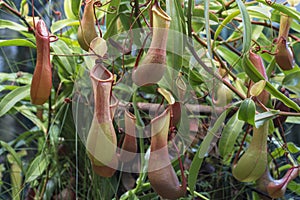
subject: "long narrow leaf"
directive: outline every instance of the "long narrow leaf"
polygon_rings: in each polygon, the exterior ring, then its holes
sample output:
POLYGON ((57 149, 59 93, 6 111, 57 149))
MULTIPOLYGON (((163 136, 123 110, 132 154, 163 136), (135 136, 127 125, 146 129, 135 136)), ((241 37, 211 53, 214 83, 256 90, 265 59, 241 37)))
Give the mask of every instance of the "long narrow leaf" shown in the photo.
POLYGON ((189 172, 188 183, 190 190, 190 191, 193 195, 194 191, 195 185, 197 181, 198 174, 204 158, 209 149, 211 143, 214 137, 219 129, 223 123, 227 114, 227 112, 223 112, 219 117, 212 127, 208 130, 207 134, 202 142, 195 155, 191 164, 189 172))
POLYGON ((29 96, 30 86, 28 85, 20 87, 16 89, 15 89, 6 95, 5 96, 1 101, 0 104, 0 117, 7 113, 14 105, 23 99, 29 96))
MULTIPOLYGON (((268 81, 267 80, 265 88, 268 92, 281 101, 287 106, 297 111, 300 111, 300 107, 293 101, 280 92, 268 81)), ((245 55, 243 58, 243 61, 246 74, 250 77, 249 78, 255 82, 259 81, 260 80, 264 80, 264 78, 253 65, 251 61, 249 60, 248 56, 245 55)))
POLYGON ((271 7, 274 9, 286 14, 291 17, 297 20, 298 21, 300 21, 300 16, 299 12, 290 7, 280 4, 276 3, 277 2, 272 2, 272 4, 268 4, 265 0, 256 0, 256 1, 271 7))
POLYGON ((237 113, 233 115, 227 123, 222 132, 222 134, 219 143, 219 151, 221 156, 226 160, 228 157, 232 152, 234 148, 234 145, 239 134, 242 130, 242 128, 244 124, 244 122, 238 119, 238 113, 237 113))
POLYGON ((242 52, 244 53, 248 52, 251 46, 251 39, 252 35, 251 24, 250 17, 243 2, 240 0, 236 0, 237 4, 242 15, 242 23, 244 28, 243 33, 243 48, 242 52))
POLYGON ((10 154, 14 159, 17 164, 20 168, 23 173, 23 167, 22 162, 19 155, 17 153, 9 144, 3 141, 0 141, 0 145, 10 153, 10 154))
POLYGON ((31 182, 35 180, 44 173, 44 172, 49 164, 49 160, 48 157, 42 154, 41 154, 35 158, 31 163, 26 172, 25 177, 25 182, 27 183, 31 182))
POLYGON ((216 31, 215 30, 214 40, 216 41, 218 37, 222 31, 225 26, 231 21, 232 21, 232 19, 240 14, 240 11, 238 10, 234 12, 227 16, 218 27, 216 31))
POLYGON ((20 32, 21 31, 28 31, 28 28, 15 22, 7 20, 1 19, 0 20, 0 29, 8 28, 9 29, 20 32))
MULTIPOLYGON (((113 13, 108 13, 106 16, 106 25, 107 29, 109 26, 111 30, 111 35, 115 35, 117 32, 117 24, 115 22, 115 17, 118 16, 119 12, 120 0, 111 0, 111 1, 108 8, 109 8, 108 11, 113 13)), ((106 33, 104 36, 105 39, 109 37, 106 33)))
POLYGON ((0 47, 3 46, 23 46, 27 47, 36 48, 35 44, 34 44, 28 40, 24 39, 11 39, 9 40, 0 40, 0 47))

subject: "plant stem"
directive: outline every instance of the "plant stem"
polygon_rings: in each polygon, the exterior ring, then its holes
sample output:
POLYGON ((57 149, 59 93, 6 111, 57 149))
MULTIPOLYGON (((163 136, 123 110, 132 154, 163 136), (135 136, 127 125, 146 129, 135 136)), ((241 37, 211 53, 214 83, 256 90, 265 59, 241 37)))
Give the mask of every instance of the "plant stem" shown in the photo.
POLYGON ((225 79, 224 79, 218 74, 210 69, 200 58, 197 54, 194 48, 191 43, 188 42, 188 45, 187 45, 190 51, 199 64, 203 67, 205 71, 206 71, 215 78, 220 81, 224 84, 235 93, 242 99, 243 99, 247 98, 239 91, 233 86, 232 86, 230 82, 225 79))
MULTIPOLYGON (((263 26, 271 28, 277 31, 279 31, 279 28, 274 26, 271 24, 265 22, 255 21, 251 21, 251 24, 263 26)), ((287 35, 298 42, 300 42, 300 38, 290 33, 287 35)), ((242 19, 234 18, 236 21, 241 22, 242 22, 242 19)))
MULTIPOLYGON (((205 200, 209 200, 210 199, 201 194, 195 191, 194 190, 194 195, 195 195, 205 200)), ((187 187, 187 190, 190 191, 190 189, 191 188, 187 187)))
MULTIPOLYGON (((137 91, 135 91, 133 95, 133 103, 134 113, 137 119, 136 121, 137 123, 137 127, 139 136, 139 140, 140 154, 141 163, 142 169, 144 164, 145 164, 144 155, 145 150, 143 136, 143 131, 144 123, 140 115, 137 105, 137 101, 136 99, 137 95, 137 91)), ((138 190, 141 185, 142 185, 143 179, 145 172, 141 171, 141 172, 138 179, 137 185, 133 191, 134 191, 134 193, 138 190)))
POLYGON ((187 22, 188 34, 189 42, 192 42, 192 0, 188 0, 188 4, 187 15, 187 22))
POLYGON ((21 13, 11 7, 5 2, 1 0, 0 3, 0 7, 3 6, 7 9, 12 13, 21 19, 25 24, 28 28, 28 31, 34 33, 33 28, 31 26, 21 14, 21 13))
MULTIPOLYGON (((230 71, 222 61, 220 57, 216 51, 214 50, 212 50, 214 55, 219 62, 221 64, 222 68, 226 69, 227 73, 235 80, 237 79, 236 75, 230 71)), ((197 34, 198 33, 192 32, 192 34, 195 40, 201 44, 202 45, 206 47, 207 47, 207 44, 202 40, 201 39, 197 34)), ((224 44, 226 44, 228 45, 224 45, 227 46, 229 48, 228 46, 230 46, 230 50, 232 47, 236 52, 237 50, 231 46, 226 43, 224 44)))

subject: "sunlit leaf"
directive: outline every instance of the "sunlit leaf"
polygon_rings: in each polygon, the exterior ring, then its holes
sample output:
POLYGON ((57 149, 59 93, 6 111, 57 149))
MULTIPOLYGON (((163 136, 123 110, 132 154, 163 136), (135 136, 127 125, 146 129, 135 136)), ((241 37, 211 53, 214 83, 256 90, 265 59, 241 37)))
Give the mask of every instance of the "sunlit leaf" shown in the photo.
POLYGON ((265 5, 272 7, 272 8, 281 12, 288 15, 289 16, 297 20, 298 21, 300 21, 300 13, 294 9, 292 8, 279 3, 274 2, 273 1, 271 5, 270 5, 264 0, 257 0, 257 2, 259 2, 265 5))
POLYGON ((77 18, 75 14, 73 13, 72 6, 72 2, 78 2, 78 0, 76 1, 68 0, 64 0, 64 8, 65 14, 68 19, 74 19, 76 20, 77 18))
POLYGON ((266 81, 265 80, 261 80, 257 82, 251 87, 250 91, 250 95, 253 96, 259 96, 264 89, 266 84, 266 81))
POLYGON ((11 81, 9 82, 14 82, 27 85, 31 83, 32 74, 25 72, 9 73, 0 72, 0 82, 11 81))
POLYGON ((28 28, 27 27, 12 21, 8 20, 0 19, 0 29, 8 28, 9 29, 16 31, 28 31, 28 28))
POLYGON ((240 11, 238 10, 234 12, 227 16, 218 27, 216 31, 215 30, 214 40, 215 42, 222 31, 224 27, 226 27, 227 24, 232 21, 232 19, 240 14, 240 11))
POLYGON ((35 44, 34 44, 30 41, 26 39, 11 39, 9 40, 0 40, 0 47, 3 46, 23 46, 27 47, 36 48, 35 44))
POLYGON ((53 23, 51 27, 51 32, 54 33, 60 30, 69 26, 79 26, 79 20, 73 19, 62 19, 64 20, 60 20, 53 23))
POLYGON ((163 88, 158 88, 158 92, 165 98, 170 105, 174 104, 175 102, 175 100, 172 94, 167 90, 163 88))
POLYGON ((275 110, 270 110, 272 111, 265 112, 255 115, 255 127, 259 128, 262 125, 267 121, 276 117, 277 117, 277 116, 279 113, 279 111, 275 110))
POLYGON ((296 146, 297 145, 292 142, 288 142, 287 145, 288 150, 292 153, 294 153, 292 154, 300 152, 300 147, 296 146))
POLYGON ((244 4, 241 0, 236 0, 236 2, 239 8, 242 15, 242 19, 243 29, 243 46, 242 53, 246 53, 249 52, 249 51, 251 44, 252 31, 250 19, 249 15, 244 4))
POLYGON ((25 182, 28 183, 33 181, 40 177, 44 172, 49 164, 49 160, 48 156, 41 154, 40 154, 31 162, 26 172, 25 177, 25 182))
POLYGON ((12 91, 3 97, 3 98, 0 102, 0 117, 7 113, 14 105, 23 99, 29 96, 30 89, 30 85, 26 85, 18 88, 12 91))

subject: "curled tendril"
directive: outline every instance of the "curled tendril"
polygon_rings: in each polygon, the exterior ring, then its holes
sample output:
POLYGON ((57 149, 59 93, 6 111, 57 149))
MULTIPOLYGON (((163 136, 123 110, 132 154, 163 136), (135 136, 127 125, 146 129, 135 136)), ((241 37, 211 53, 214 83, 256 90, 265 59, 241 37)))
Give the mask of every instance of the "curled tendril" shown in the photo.
MULTIPOLYGON (((147 0, 145 3, 141 4, 138 5, 139 9, 140 8, 147 6, 150 2, 151 4, 151 0, 147 0)), ((131 0, 130 2, 130 6, 133 8, 135 8, 135 2, 136 4, 135 0, 131 0)))
POLYGON ((50 42, 56 42, 58 39, 59 38, 55 35, 51 35, 49 36, 50 42))
POLYGON ((261 49, 260 43, 259 45, 257 42, 253 40, 253 41, 255 44, 255 46, 253 52, 256 53, 262 50, 261 49))
POLYGON ((271 0, 265 0, 266 3, 270 6, 271 6, 276 3, 276 0, 274 0, 274 2, 271 0))
POLYGON ((99 8, 104 6, 110 3, 112 1, 108 1, 103 4, 102 4, 100 0, 98 0, 94 2, 94 6, 99 8))

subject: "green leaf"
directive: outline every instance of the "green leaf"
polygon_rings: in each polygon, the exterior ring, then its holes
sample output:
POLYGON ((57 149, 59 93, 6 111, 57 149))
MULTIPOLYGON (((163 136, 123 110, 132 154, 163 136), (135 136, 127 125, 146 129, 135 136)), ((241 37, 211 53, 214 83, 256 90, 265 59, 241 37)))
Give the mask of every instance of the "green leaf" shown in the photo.
POLYGON ((272 4, 270 5, 264 0, 257 0, 257 2, 259 2, 268 6, 272 7, 274 9, 286 14, 291 17, 297 20, 298 21, 300 21, 300 16, 299 12, 290 7, 286 6, 282 4, 277 4, 279 3, 272 2, 272 4))
POLYGON ((29 85, 31 83, 32 75, 32 74, 24 72, 10 73, 1 73, 0 71, 0 83, 3 82, 4 82, 8 81, 17 83, 22 84, 29 85))
MULTIPOLYGON (((203 17, 204 15, 205 10, 204 7, 202 7, 198 6, 198 7, 193 9, 192 14, 193 12, 193 18, 194 16, 199 17, 203 17)), ((214 22, 215 22, 219 23, 219 19, 214 13, 210 12, 209 13, 209 19, 213 21, 214 22)), ((175 1, 179 3, 176 4, 178 4, 180 3, 177 1, 175 1)))
POLYGON ((271 110, 271 111, 260 113, 256 115, 255 116, 255 127, 258 128, 262 125, 267 121, 276 117, 277 117, 277 116, 279 112, 278 110, 271 110))
MULTIPOLYGON (((73 12, 72 6, 72 2, 78 2, 78 0, 74 1, 70 0, 64 0, 64 10, 65 14, 68 19, 74 19, 76 20, 77 18, 75 14, 73 12)), ((78 9, 77 12, 78 14, 78 9)))
POLYGON ((251 44, 252 31, 251 28, 251 23, 249 15, 244 4, 241 0, 236 0, 236 2, 242 15, 242 23, 244 28, 243 33, 243 47, 242 52, 243 54, 249 52, 251 44))
POLYGON ((9 144, 3 141, 0 141, 0 145, 9 152, 14 159, 21 170, 23 173, 23 167, 22 162, 19 155, 17 153, 9 144))
POLYGON ((181 7, 179 1, 168 0, 167 3, 167 11, 172 20, 171 19, 170 26, 170 30, 168 36, 167 48, 169 52, 168 55, 168 63, 170 67, 171 65, 173 69, 179 70, 182 66, 182 61, 183 63, 182 57, 184 49, 183 40, 183 33, 182 20, 185 20, 181 18, 183 12, 181 7))
POLYGON ((266 20, 270 20, 271 16, 271 13, 267 7, 263 6, 265 7, 257 6, 251 6, 247 7, 247 9, 249 13, 250 16, 253 17, 266 20))
POLYGON ((116 30, 115 28, 116 22, 120 15, 121 14, 117 14, 114 16, 115 17, 111 19, 111 23, 107 26, 107 29, 104 35, 103 36, 103 37, 105 40, 116 34, 116 30))
POLYGON ((0 19, 0 29, 4 29, 6 28, 16 31, 20 32, 21 31, 28 31, 28 28, 27 27, 12 21, 8 20, 0 19))
POLYGON ((213 125, 214 126, 210 127, 206 135, 197 151, 197 152, 194 157, 190 167, 188 181, 188 185, 190 189, 190 191, 193 195, 194 191, 195 185, 197 181, 198 174, 204 158, 208 151, 211 143, 217 132, 218 132, 224 121, 228 111, 230 110, 228 109, 227 111, 222 113, 213 125))
MULTIPOLYGON (((266 83, 266 84, 265 88, 268 92, 281 101, 287 106, 297 111, 300 111, 300 107, 293 101, 287 97, 282 93, 277 90, 268 80, 266 83)), ((263 80, 264 78, 253 65, 251 61, 249 59, 247 55, 243 56, 243 63, 246 74, 250 77, 249 78, 255 82, 260 81, 258 80, 263 80)))
POLYGON ((31 85, 27 85, 25 86, 20 87, 16 89, 15 89, 6 95, 4 97, 1 101, 0 104, 0 117, 7 113, 14 105, 23 99, 29 96, 30 86, 31 85))
POLYGON ((25 176, 25 183, 28 183, 33 181, 40 177, 44 172, 49 164, 49 160, 47 155, 41 154, 40 154, 32 161, 27 170, 25 176))
POLYGON ((79 15, 79 11, 82 4, 82 0, 76 0, 74 1, 75 0, 71 1, 72 8, 72 12, 77 18, 78 20, 79 15))
POLYGON ((3 46, 24 46, 34 48, 36 48, 35 44, 34 44, 30 41, 26 39, 11 39, 9 40, 0 40, 0 47, 3 46))
POLYGON ((119 11, 120 1, 122 0, 111 0, 111 1, 108 8, 108 12, 112 12, 106 15, 106 24, 107 30, 110 29, 110 35, 107 35, 105 32, 104 39, 110 38, 108 37, 117 34, 117 23, 115 23, 116 17, 117 16, 119 16, 119 11))
POLYGON ((253 96, 259 96, 264 89, 266 84, 266 80, 261 80, 257 82, 251 87, 250 91, 250 95, 253 96))
POLYGON ((217 41, 218 36, 219 36, 222 31, 224 27, 226 27, 227 24, 232 21, 232 19, 239 15, 240 13, 240 11, 238 10, 234 12, 227 16, 218 27, 216 31, 215 32, 214 41, 217 41))
POLYGON ((233 155, 234 145, 239 134, 242 130, 243 124, 244 126, 244 121, 239 120, 238 117, 238 113, 235 113, 230 119, 227 123, 222 132, 222 134, 219 143, 219 150, 220 154, 223 158, 227 160, 229 156, 233 155))
POLYGON ((241 120, 242 120, 254 126, 255 124, 255 113, 256 109, 254 101, 251 99, 248 98, 244 100, 241 105, 238 112, 238 119, 241 120))
POLYGON ((16 105, 15 109, 24 116, 31 121, 38 127, 40 127, 38 128, 44 132, 42 133, 46 133, 47 131, 47 129, 41 120, 38 118, 37 117, 34 113, 29 110, 27 106, 23 106, 17 107, 16 105))
POLYGON ((173 105, 175 102, 175 100, 171 92, 170 93, 167 89, 161 88, 159 88, 157 89, 159 93, 163 96, 170 105, 173 105))
POLYGON ((293 181, 289 182, 289 183, 287 187, 288 189, 292 191, 292 193, 296 193, 294 194, 298 195, 299 198, 300 194, 300 183, 297 183, 296 181, 293 181))
POLYGON ((75 19, 62 19, 64 20, 60 20, 53 23, 51 27, 51 32, 54 33, 68 26, 79 26, 79 21, 75 19))
POLYGON ((240 72, 244 71, 242 67, 242 64, 240 56, 239 56, 235 53, 230 50, 226 47, 220 45, 220 46, 217 47, 217 51, 219 55, 227 61, 233 68, 239 72, 240 72))
MULTIPOLYGON (((67 80, 70 78, 69 76, 74 73, 76 64, 74 58, 74 57, 67 56, 69 57, 63 56, 59 56, 58 59, 61 61, 60 66, 58 69, 59 73, 59 75, 64 75, 60 77, 67 80)), ((51 44, 51 47, 56 54, 61 55, 72 55, 73 51, 69 48, 67 44, 61 40, 59 40, 51 44)), ((56 60, 57 58, 56 56, 53 60, 56 60)))
POLYGON ((290 153, 294 154, 300 152, 300 148, 296 146, 293 142, 288 142, 287 145, 287 147, 290 152, 290 153))
POLYGON ((284 86, 294 92, 300 97, 300 71, 296 71, 296 72, 286 75, 282 82, 283 86, 284 86))
POLYGON ((191 69, 190 71, 189 69, 188 79, 189 77, 189 82, 192 86, 196 86, 201 84, 204 83, 203 78, 200 74, 201 73, 198 73, 196 69, 191 69))
MULTIPOLYGON (((205 29, 207 41, 206 40, 207 45, 207 49, 209 56, 208 58, 212 59, 213 57, 211 41, 211 37, 210 24, 209 15, 210 5, 210 1, 208 0, 206 0, 204 4, 204 9, 205 25, 205 29)), ((215 67, 213 62, 212 61, 211 59, 211 63, 213 67, 215 67)))

